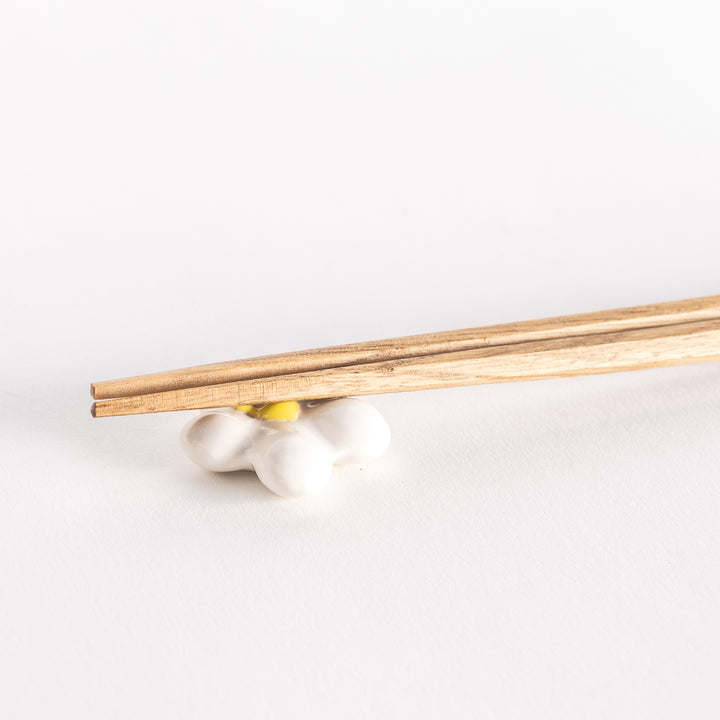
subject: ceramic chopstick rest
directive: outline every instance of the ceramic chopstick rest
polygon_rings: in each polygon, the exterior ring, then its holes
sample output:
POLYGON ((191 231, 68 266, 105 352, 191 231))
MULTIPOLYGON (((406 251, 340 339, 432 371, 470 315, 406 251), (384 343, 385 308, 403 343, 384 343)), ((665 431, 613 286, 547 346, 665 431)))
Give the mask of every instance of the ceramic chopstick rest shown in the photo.
POLYGON ((266 487, 276 494, 285 497, 298 497, 321 490, 328 482, 334 465, 365 463, 381 455, 390 443, 390 429, 381 414, 369 403, 355 398, 344 398, 330 401, 298 403, 294 402, 273 403, 260 408, 249 406, 207 412, 193 419, 182 431, 182 444, 189 457, 203 468, 218 472, 253 469, 266 487))

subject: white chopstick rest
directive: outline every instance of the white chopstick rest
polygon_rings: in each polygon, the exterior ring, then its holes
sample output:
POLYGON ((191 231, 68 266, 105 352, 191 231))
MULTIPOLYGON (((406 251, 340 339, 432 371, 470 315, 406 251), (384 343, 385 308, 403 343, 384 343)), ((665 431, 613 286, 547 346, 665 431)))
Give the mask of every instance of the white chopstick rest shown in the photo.
POLYGON ((187 454, 195 463, 208 470, 219 472, 254 470, 263 484, 276 494, 285 497, 299 497, 321 490, 328 482, 334 464, 360 464, 379 457, 390 443, 390 429, 381 414, 369 403, 355 398, 343 398, 321 402, 276 404, 259 409, 252 408, 217 410, 204 413, 190 422, 182 431, 182 444, 187 454), (273 412, 278 405, 295 407, 291 416, 297 419, 277 419, 287 412, 273 412))

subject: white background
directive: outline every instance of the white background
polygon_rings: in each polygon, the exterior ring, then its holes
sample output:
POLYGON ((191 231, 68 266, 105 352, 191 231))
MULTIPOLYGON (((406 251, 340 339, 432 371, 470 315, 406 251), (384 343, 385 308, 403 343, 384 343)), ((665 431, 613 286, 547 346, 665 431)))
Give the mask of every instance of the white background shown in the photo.
POLYGON ((188 414, 91 420, 89 381, 272 352, 720 293, 720 26, 715 2, 279 2, 61 1, 5 0, 0 11, 0 574, 0 715, 9 718, 380 717, 717 718, 720 653, 720 365, 714 364, 616 375, 377 397, 395 437, 385 457, 360 469, 338 469, 324 495, 301 501, 278 500, 248 473, 225 477, 197 469, 180 452, 177 435, 188 414))

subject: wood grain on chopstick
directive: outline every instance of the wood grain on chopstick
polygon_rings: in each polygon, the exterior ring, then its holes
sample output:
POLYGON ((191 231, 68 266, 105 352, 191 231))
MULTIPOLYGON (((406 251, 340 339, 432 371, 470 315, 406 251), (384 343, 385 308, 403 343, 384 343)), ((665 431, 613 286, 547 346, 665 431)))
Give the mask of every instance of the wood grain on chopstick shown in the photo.
POLYGON ((268 403, 283 400, 302 400, 408 391, 502 382, 604 373, 720 360, 720 318, 707 321, 531 341, 506 345, 392 360, 199 387, 99 401, 93 405, 93 416, 99 417, 268 403))
POLYGON ((305 373, 325 369, 432 355, 534 341, 692 322, 720 317, 720 296, 715 296, 529 321, 395 338, 254 358, 247 360, 223 362, 146 375, 93 383, 90 394, 96 399, 124 397, 212 385, 225 384, 243 380, 274 377, 279 375, 305 373))

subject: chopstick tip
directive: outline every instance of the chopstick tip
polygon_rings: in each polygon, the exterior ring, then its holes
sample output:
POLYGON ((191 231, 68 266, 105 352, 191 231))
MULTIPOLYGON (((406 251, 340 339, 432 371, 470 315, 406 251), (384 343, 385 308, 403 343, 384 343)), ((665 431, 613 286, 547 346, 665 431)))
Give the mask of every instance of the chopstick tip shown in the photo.
POLYGON ((91 414, 93 418, 95 418, 97 417, 96 412, 96 403, 93 403, 91 407, 91 414))

